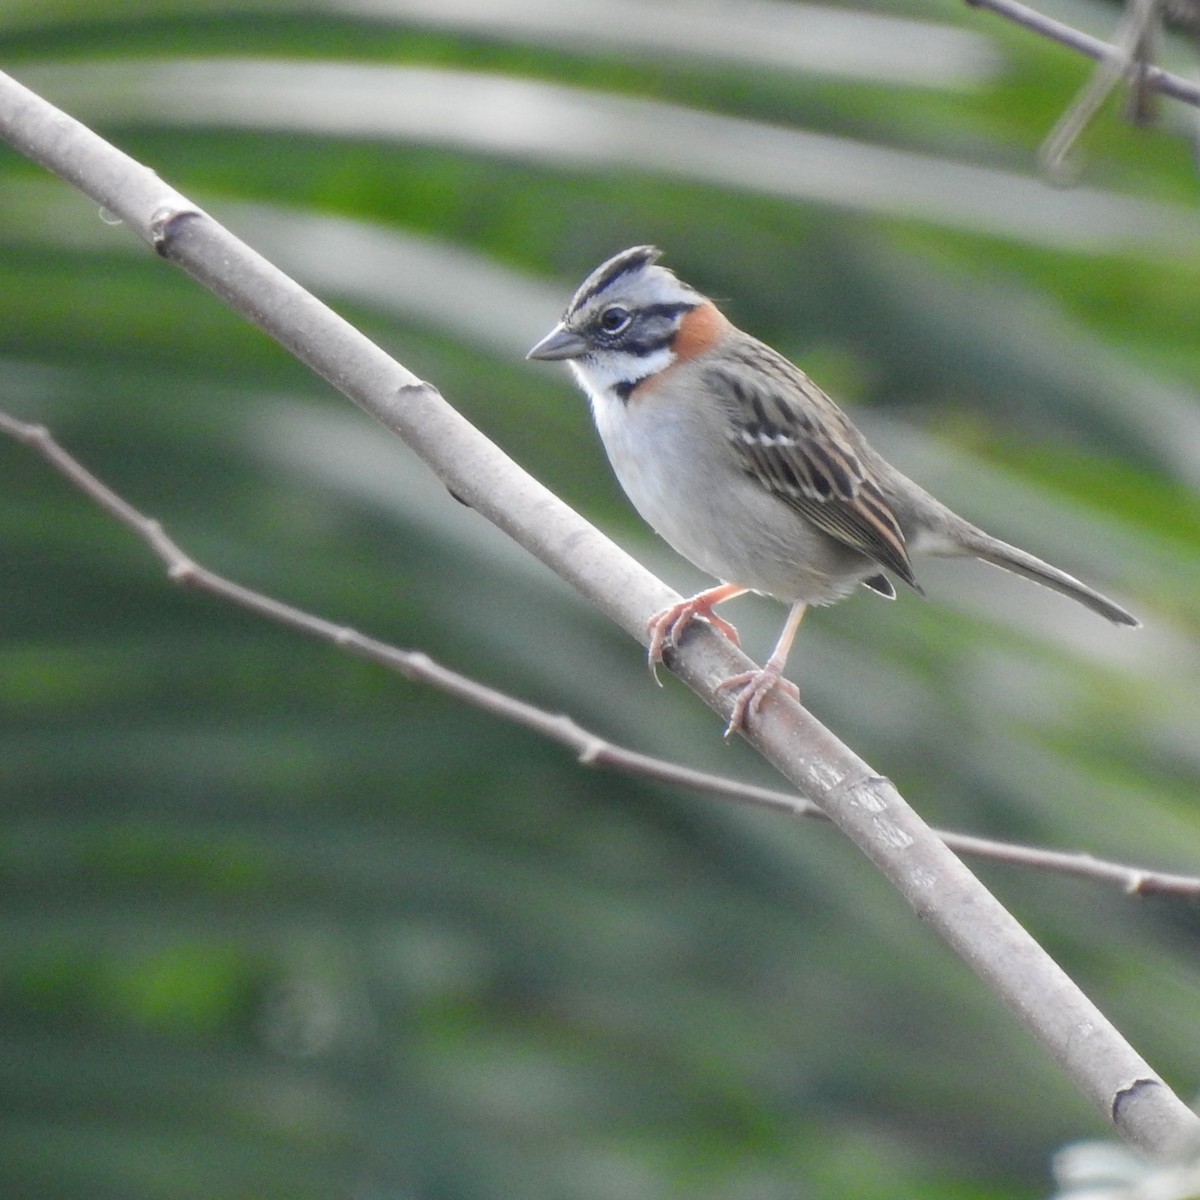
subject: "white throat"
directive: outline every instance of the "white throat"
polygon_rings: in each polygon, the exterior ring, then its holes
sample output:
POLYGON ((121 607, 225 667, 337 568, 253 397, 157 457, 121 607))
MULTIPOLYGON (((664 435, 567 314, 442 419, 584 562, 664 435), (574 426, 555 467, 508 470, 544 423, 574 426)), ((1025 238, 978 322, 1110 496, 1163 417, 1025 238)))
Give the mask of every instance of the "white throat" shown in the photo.
POLYGON ((568 361, 579 385, 592 401, 593 407, 602 401, 625 403, 620 392, 646 378, 664 371, 674 363, 676 355, 667 345, 646 355, 638 355, 610 350, 568 361))

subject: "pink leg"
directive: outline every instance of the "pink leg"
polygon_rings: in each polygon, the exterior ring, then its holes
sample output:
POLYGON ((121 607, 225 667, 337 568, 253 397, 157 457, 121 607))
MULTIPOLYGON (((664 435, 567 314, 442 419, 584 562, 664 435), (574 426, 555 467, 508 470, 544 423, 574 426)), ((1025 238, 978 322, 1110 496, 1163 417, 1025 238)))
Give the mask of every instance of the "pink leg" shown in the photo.
POLYGON ((743 728, 747 722, 755 719, 764 697, 777 686, 781 686, 795 698, 799 698, 799 690, 794 684, 781 678, 789 652, 806 609, 804 604, 797 602, 792 606, 776 646, 763 668, 729 677, 719 684, 720 688, 741 688, 724 736, 729 737, 743 728))
POLYGON ((662 661, 664 648, 675 645, 695 619, 702 618, 710 622, 735 645, 740 645, 740 640, 736 630, 730 623, 717 616, 712 610, 716 605, 745 593, 748 589, 735 584, 722 584, 672 606, 656 614, 649 622, 648 629, 650 636, 648 655, 652 671, 656 665, 662 661))

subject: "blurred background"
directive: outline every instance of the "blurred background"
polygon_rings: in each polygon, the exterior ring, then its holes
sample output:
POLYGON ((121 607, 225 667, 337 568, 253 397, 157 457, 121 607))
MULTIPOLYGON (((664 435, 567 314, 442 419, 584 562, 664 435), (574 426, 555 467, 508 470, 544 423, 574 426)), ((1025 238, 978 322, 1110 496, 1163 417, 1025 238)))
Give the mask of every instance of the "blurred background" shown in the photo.
MULTIPOLYGON (((8 0, 0 17, 2 66, 158 171, 441 390, 520 462, 683 591, 705 581, 648 534, 619 493, 567 372, 522 360, 593 265, 626 245, 654 241, 683 278, 719 298, 734 320, 807 366, 895 462, 964 514, 1106 590, 1145 620, 1135 633, 980 563, 922 566, 928 599, 858 597, 807 620, 791 665, 811 708, 936 824, 1181 871, 1200 870, 1200 460, 1197 185, 1188 111, 1166 102, 1154 129, 1132 130, 1112 101, 1084 139, 1075 188, 1052 188, 1037 175, 1036 147, 1091 71, 1084 59, 952 0, 829 7, 775 0, 8 0)), ((1106 1128, 1017 1024, 834 831, 581 767, 531 735, 167 582, 149 553, 23 448, 0 441, 0 1189, 5 1199, 584 1200, 1042 1196, 1057 1147, 1106 1128)), ((640 652, 542 567, 446 494, 404 447, 66 185, 0 147, 0 405, 18 417, 49 423, 67 446, 215 570, 462 670, 642 750, 767 783, 771 774, 679 685, 652 686, 640 652)), ((1200 922, 1181 902, 1137 901, 1083 882, 991 867, 984 878, 1184 1097, 1200 1078, 1200 922)), ((784 609, 754 597, 729 607, 751 653, 768 651, 784 609)), ((1046 11, 1103 37, 1119 17, 1111 4, 1055 0, 1046 11)), ((1167 43, 1163 62, 1195 69, 1186 47, 1167 43)))

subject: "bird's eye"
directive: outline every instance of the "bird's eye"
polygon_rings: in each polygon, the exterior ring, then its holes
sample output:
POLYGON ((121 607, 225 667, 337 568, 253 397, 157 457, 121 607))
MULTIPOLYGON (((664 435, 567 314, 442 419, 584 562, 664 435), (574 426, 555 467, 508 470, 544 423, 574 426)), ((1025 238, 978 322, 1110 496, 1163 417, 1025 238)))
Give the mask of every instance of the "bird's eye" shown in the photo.
POLYGON ((617 306, 613 306, 604 310, 600 317, 600 327, 606 334, 617 334, 624 330, 631 322, 631 314, 624 308, 617 306))

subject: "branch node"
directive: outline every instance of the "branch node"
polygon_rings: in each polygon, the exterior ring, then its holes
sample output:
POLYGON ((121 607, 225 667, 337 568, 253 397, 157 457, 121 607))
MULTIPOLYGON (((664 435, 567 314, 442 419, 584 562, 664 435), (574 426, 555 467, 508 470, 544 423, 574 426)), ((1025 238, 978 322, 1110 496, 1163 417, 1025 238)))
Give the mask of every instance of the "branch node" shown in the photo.
POLYGON ((1166 1084, 1154 1074, 1137 1076, 1114 1091, 1109 1115, 1116 1132, 1148 1155, 1163 1162, 1170 1162, 1185 1154, 1192 1155, 1200 1141, 1194 1121, 1190 1124, 1180 1119, 1183 1112, 1195 1116, 1186 1109, 1180 1110, 1181 1103, 1166 1084))
POLYGON ((442 397, 438 387, 426 381, 417 379, 413 382, 399 384, 396 389, 398 398, 416 398, 440 400, 442 397))
POLYGON ((1111 1112, 1114 1124, 1119 1124, 1119 1112, 1122 1106, 1135 1099, 1146 1090, 1155 1088, 1160 1083, 1156 1078, 1147 1077, 1134 1080, 1114 1093, 1111 1112))
POLYGON ((199 209, 191 206, 181 207, 168 205, 160 208, 150 218, 149 226, 151 235, 151 244, 155 252, 165 258, 170 258, 171 243, 175 238, 181 225, 193 218, 200 218, 205 214, 199 209))
POLYGON ((604 761, 608 751, 608 743, 603 739, 593 735, 589 735, 571 720, 570 725, 576 734, 585 738, 577 755, 577 761, 581 764, 587 766, 593 766, 604 761))
POLYGON ((886 792, 895 790, 891 780, 880 774, 849 775, 827 791, 825 804, 845 792, 850 803, 873 813, 879 813, 885 810, 887 806, 886 792))
MULTIPOLYGON (((169 564, 167 571, 167 576, 170 581, 183 585, 187 585, 195 581, 199 576, 201 570, 195 562, 189 558, 183 557, 169 564)), ((157 522, 152 523, 157 526, 157 522)))
POLYGON ((1135 868, 1130 870, 1129 878, 1123 890, 1129 895, 1141 895, 1147 888, 1149 877, 1147 873, 1135 868))
POLYGON ((33 424, 19 423, 16 427, 16 433, 19 439, 32 446, 44 449, 53 444, 54 438, 47 426, 40 424, 33 424))

